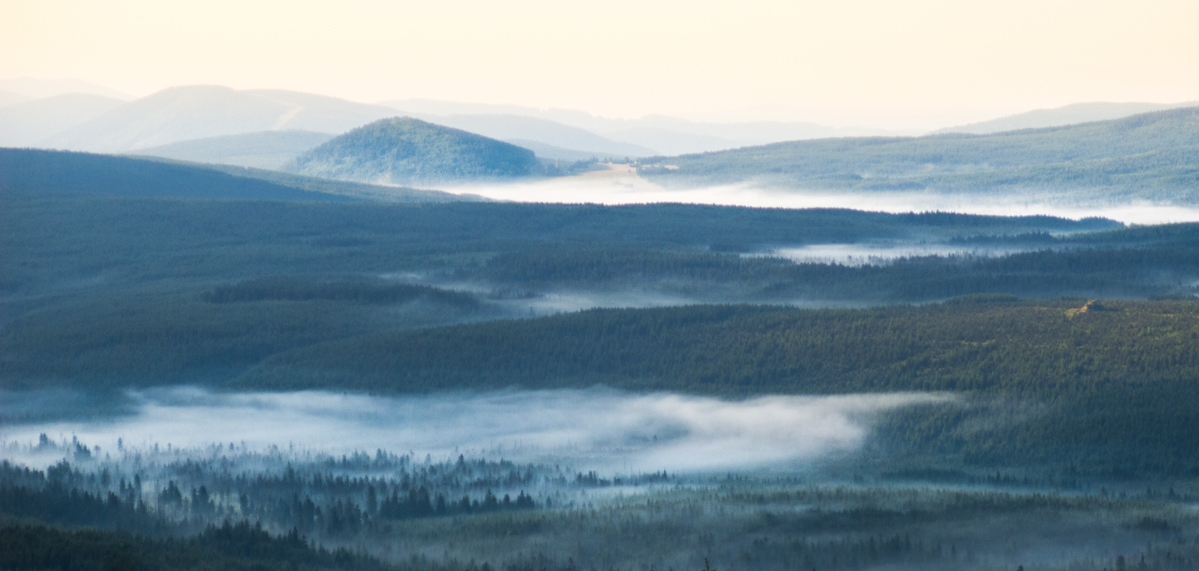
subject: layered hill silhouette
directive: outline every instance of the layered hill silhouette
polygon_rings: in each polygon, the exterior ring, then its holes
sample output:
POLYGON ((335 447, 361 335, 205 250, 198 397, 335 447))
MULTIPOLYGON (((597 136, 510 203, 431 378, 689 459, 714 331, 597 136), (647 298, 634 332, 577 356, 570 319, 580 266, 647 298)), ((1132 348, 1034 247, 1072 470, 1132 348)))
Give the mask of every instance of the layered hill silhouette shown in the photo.
POLYGON ((380 120, 335 138, 301 155, 284 167, 284 171, 324 178, 392 184, 448 183, 512 179, 536 175, 542 169, 532 150, 460 130, 433 124, 413 118, 393 118, 380 120))
POLYGON ((25 195, 101 195, 149 198, 239 199, 320 202, 342 202, 364 200, 384 200, 392 202, 442 202, 477 199, 472 196, 460 196, 443 192, 367 185, 323 180, 263 170, 178 163, 167 161, 75 152, 0 148, 0 194, 17 193, 25 195))
POLYGON ((18 147, 38 145, 55 135, 95 118, 125 104, 122 100, 100 95, 83 93, 72 93, 31 100, 8 106, 0 107, 0 146, 18 147))
POLYGON ((477 114, 473 115, 409 115, 428 122, 467 131, 529 148, 541 157, 567 159, 562 150, 582 152, 582 158, 599 157, 637 157, 654 155, 659 153, 646 147, 615 141, 586 130, 550 120, 517 115, 499 114, 477 114), (532 146, 525 146, 524 141, 534 142, 532 146))
POLYGON ((552 140, 541 136, 493 134, 479 129, 487 128, 486 124, 471 118, 501 116, 534 118, 584 130, 609 140, 643 149, 654 149, 653 154, 636 150, 619 152, 615 155, 634 157, 649 154, 672 155, 714 151, 784 141, 832 137, 904 134, 882 129, 852 128, 836 128, 807 122, 789 121, 759 121, 726 123, 698 122, 668 116, 654 115, 633 119, 614 119, 595 116, 582 111, 563 109, 541 109, 523 106, 465 103, 420 99, 383 101, 379 104, 394 108, 403 114, 457 127, 506 140, 527 139, 555 146, 592 152, 604 150, 584 144, 581 140, 570 141, 552 140))
POLYGON ((639 173, 665 185, 698 186, 749 182, 782 188, 837 191, 1052 192, 1087 191, 1091 197, 1124 198, 1191 203, 1199 202, 1199 106, 1135 115, 1121 119, 1050 128, 1013 131, 988 135, 946 134, 917 137, 829 139, 780 143, 706 154, 644 160, 639 173))
POLYGON ((159 157, 185 161, 234 165, 262 169, 277 169, 297 156, 331 139, 334 135, 298 130, 285 130, 201 138, 137 150, 133 154, 159 157))
POLYGON ((336 98, 281 90, 237 90, 216 86, 188 86, 168 89, 115 108, 46 140, 42 146, 98 152, 124 152, 201 138, 278 130, 301 130, 337 134, 396 113, 388 108, 352 102, 336 98))
POLYGON ((1199 101, 1171 104, 1131 102, 1124 103, 1108 102, 1088 102, 1068 105, 1056 108, 1034 110, 984 121, 939 129, 936 133, 954 133, 987 134, 1016 130, 1052 127, 1123 118, 1131 115, 1199 105, 1199 101))

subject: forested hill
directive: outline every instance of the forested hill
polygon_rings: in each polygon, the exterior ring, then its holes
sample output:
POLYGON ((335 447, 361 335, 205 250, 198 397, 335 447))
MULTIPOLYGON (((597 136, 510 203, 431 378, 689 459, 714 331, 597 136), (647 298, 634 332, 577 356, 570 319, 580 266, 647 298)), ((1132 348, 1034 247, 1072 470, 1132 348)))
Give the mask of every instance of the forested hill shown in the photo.
POLYGON ((1199 302, 1099 302, 1082 299, 1030 302, 995 296, 966 298, 932 306, 810 311, 776 307, 702 306, 637 310, 595 310, 541 319, 480 323, 409 332, 368 335, 275 355, 230 384, 249 390, 335 389, 380 392, 586 387, 601 384, 635 390, 657 390, 734 396, 909 391, 942 391, 956 395, 956 403, 889 420, 880 433, 889 444, 921 454, 942 453, 974 464, 1014 466, 1041 463, 1103 473, 1199 473, 1199 463, 1191 452, 1199 442, 1199 391, 1194 390, 1199 374, 1199 302))
POLYGON ((542 168, 531 150, 464 131, 405 117, 380 120, 335 138, 301 155, 283 167, 287 171, 326 178, 398 184, 461 182, 518 178, 538 174, 542 168))
POLYGON ((1101 193, 1197 202, 1199 193, 1199 106, 1136 115, 1126 118, 1050 128, 1020 130, 986 135, 944 134, 919 137, 826 139, 789 142, 680 157, 644 159, 639 173, 665 185, 722 184, 751 181, 794 188, 862 190, 908 190, 985 191, 989 189, 1092 189, 1101 193))
POLYGON ((409 332, 386 333, 275 356, 236 383, 245 388, 309 388, 323 386, 393 392, 417 392, 455 388, 500 388, 514 384, 534 388, 585 386, 599 382, 620 386, 728 395, 836 393, 866 391, 975 391, 1024 396, 1045 396, 1125 385, 1188 383, 1199 377, 1199 303, 1185 301, 1127 302, 1076 299, 1030 302, 1002 296, 964 297, 941 304, 856 310, 805 310, 765 306, 697 306, 657 309, 597 310, 531 320, 502 321, 409 332))
POLYGON ((324 180, 246 168, 215 165, 204 165, 98 154, 28 149, 0 148, 0 193, 9 194, 44 195, 48 194, 103 195, 144 198, 183 198, 345 202, 373 199, 409 202, 442 202, 477 198, 457 196, 449 193, 400 188, 385 188, 368 185, 324 180))

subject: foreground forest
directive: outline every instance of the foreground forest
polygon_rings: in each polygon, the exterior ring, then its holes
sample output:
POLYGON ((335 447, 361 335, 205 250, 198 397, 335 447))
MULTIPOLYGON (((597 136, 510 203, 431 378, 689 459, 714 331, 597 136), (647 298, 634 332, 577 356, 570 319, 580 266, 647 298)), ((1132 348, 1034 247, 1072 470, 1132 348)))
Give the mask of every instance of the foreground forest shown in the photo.
POLYGON ((822 483, 815 473, 781 478, 676 476, 662 473, 611 479, 568 473, 554 467, 469 460, 422 462, 384 452, 338 457, 253 453, 229 447, 183 450, 124 449, 95 454, 81 444, 42 441, 41 452, 64 445, 76 448, 73 458, 39 471, 0 464, 0 563, 9 569, 167 569, 181 566, 203 569, 519 570, 752 568, 757 569, 964 569, 1063 568, 1090 570, 1132 568, 1189 569, 1199 560, 1199 542, 1192 531, 1199 522, 1188 507, 1197 497, 1193 488, 1161 486, 1141 487, 1109 481, 1101 485, 1038 482, 1005 472, 978 479, 972 487, 945 488, 860 477, 855 484, 822 483), (449 494, 464 493, 462 502, 442 500, 449 494))

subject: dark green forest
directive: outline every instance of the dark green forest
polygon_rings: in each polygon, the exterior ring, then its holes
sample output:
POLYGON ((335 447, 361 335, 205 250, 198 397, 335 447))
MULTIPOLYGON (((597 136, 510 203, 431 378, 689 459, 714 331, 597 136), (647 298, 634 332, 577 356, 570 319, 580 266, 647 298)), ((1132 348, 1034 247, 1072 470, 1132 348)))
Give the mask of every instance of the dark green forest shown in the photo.
POLYGON ((639 292, 655 292, 693 302, 788 302, 807 299, 847 305, 923 301, 976 293, 1050 297, 1064 294, 1112 297, 1190 295, 1194 226, 1180 226, 1149 240, 1144 230, 1097 219, 1074 221, 1049 217, 1012 218, 941 213, 889 214, 834 210, 796 210, 664 205, 622 207, 480 203, 402 205, 365 202, 347 204, 95 196, 48 192, 6 191, 0 194, 0 277, 0 385, 28 388, 46 384, 115 388, 179 382, 213 383, 238 374, 273 354, 317 343, 392 330, 529 315, 529 306, 564 290, 593 290, 636 298, 639 292), (1041 251, 1004 257, 912 258, 885 265, 855 267, 742 255, 771 245, 871 241, 910 243, 979 239, 994 241, 1053 232, 1041 251), (1108 237, 1091 244, 1080 237, 1089 230, 1108 237), (1123 249, 1120 231, 1134 236, 1123 249))
POLYGON ((0 193, 112 195, 131 197, 174 197, 216 199, 238 199, 337 202, 347 202, 368 199, 402 202, 443 202, 473 199, 444 192, 337 182, 264 170, 220 165, 205 165, 147 158, 120 157, 87 153, 0 148, 0 193))
POLYGON ((1199 441, 1195 379, 1199 379, 1199 302, 1128 302, 1075 300, 1024 302, 1012 298, 983 296, 920 307, 809 311, 774 307, 735 306, 629 310, 597 310, 533 320, 505 321, 363 336, 272 356, 228 385, 238 389, 288 390, 339 387, 376 393, 419 392, 472 389, 585 387, 600 384, 631 390, 673 391, 739 397, 773 394, 821 394, 908 391, 945 392, 969 397, 964 405, 946 405, 894 420, 896 430, 888 432, 897 445, 968 465, 1053 465, 1094 473, 1199 474, 1199 465, 1189 452, 1199 441), (1009 407, 1017 417, 1021 407, 1041 411, 1022 422, 1004 421, 1002 410, 1009 407), (973 423, 975 432, 966 438, 961 430, 973 423))
POLYGON ((381 571, 394 568, 375 559, 342 549, 332 551, 311 547, 303 537, 295 533, 276 536, 243 522, 232 526, 226 521, 222 526, 212 526, 194 537, 157 539, 121 532, 85 530, 66 531, 39 525, 11 525, 0 527, 0 564, 4 569, 19 570, 61 569, 67 571, 151 571, 180 569, 253 571, 280 570, 344 570, 381 571))
POLYGON ((381 569, 507 571, 668 568, 843 569, 998 569, 1031 564, 1073 569, 1190 569, 1199 558, 1199 545, 1194 538, 1193 491, 1168 487, 1130 488, 1114 483, 1092 489, 1028 490, 1028 480, 996 473, 989 487, 958 490, 888 484, 873 486, 766 481, 722 476, 685 481, 663 475, 623 482, 638 495, 596 502, 594 493, 617 482, 593 480, 593 475, 546 478, 554 469, 466 460, 441 464, 420 463, 386 454, 288 461, 225 450, 206 450, 172 460, 141 451, 139 456, 100 462, 87 458, 37 471, 0 465, 0 564, 6 569, 381 569), (541 498, 557 498, 555 509, 522 493, 524 507, 482 491, 478 510, 449 514, 434 500, 424 508, 428 484, 445 478, 475 486, 513 476, 536 487, 541 498), (428 510, 428 514, 396 518, 393 503, 428 510), (470 474, 492 475, 472 482, 470 474))

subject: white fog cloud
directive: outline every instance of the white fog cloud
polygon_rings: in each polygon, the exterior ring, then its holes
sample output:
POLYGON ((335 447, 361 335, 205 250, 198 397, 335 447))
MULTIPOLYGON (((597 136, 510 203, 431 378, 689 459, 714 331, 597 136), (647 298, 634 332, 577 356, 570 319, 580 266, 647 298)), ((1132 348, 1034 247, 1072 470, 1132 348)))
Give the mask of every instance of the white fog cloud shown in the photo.
POLYGON ((245 443, 249 448, 290 447, 333 453, 378 449, 444 458, 459 453, 499 456, 515 460, 572 461, 609 471, 685 471, 763 467, 816 460, 826 454, 853 450, 867 437, 870 420, 878 412, 912 404, 943 401, 949 397, 923 394, 848 395, 840 396, 774 396, 738 401, 663 393, 643 395, 601 389, 503 392, 396 397, 374 397, 323 392, 221 394, 192 388, 148 391, 134 395, 140 403, 137 414, 112 420, 19 425, 0 429, 0 439, 9 443, 30 444, 43 432, 60 441, 78 437, 80 441, 112 452, 119 437, 126 446, 197 447, 215 443, 245 443))
POLYGON ((494 199, 527 202, 616 204, 683 203, 754 207, 803 208, 834 208, 897 213, 938 211, 985 215, 1014 216, 1047 215, 1068 218, 1102 217, 1132 224, 1154 224, 1199 221, 1199 208, 1132 200, 1120 202, 1099 200, 1088 197, 1086 192, 1064 193, 987 195, 982 193, 889 192, 854 193, 768 189, 749 184, 728 185, 686 189, 667 189, 642 178, 624 165, 613 165, 612 170, 592 172, 577 176, 527 183, 471 186, 445 189, 452 192, 474 194, 494 199))

